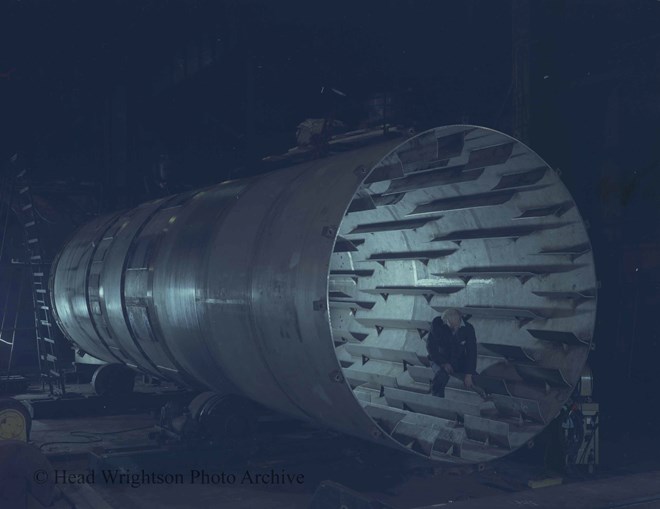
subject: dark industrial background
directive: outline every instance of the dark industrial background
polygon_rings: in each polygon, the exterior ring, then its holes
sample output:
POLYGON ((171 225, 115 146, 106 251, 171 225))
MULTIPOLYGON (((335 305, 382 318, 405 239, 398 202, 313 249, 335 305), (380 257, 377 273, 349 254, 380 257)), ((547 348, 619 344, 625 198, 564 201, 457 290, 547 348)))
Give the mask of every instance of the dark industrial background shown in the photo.
MULTIPOLYGON (((374 126, 383 120, 421 128, 467 122, 497 129, 521 139, 557 168, 588 223, 600 286, 594 351, 590 361, 595 376, 595 400, 600 401, 603 439, 650 440, 658 433, 660 373, 660 327, 658 319, 660 278, 660 2, 635 0, 479 1, 278 2, 258 1, 3 1, 0 8, 0 159, 4 162, 17 153, 27 165, 50 237, 50 249, 55 252, 73 227, 100 213, 133 206, 145 200, 230 179, 246 177, 269 169, 260 159, 295 146, 296 125, 307 118, 337 118, 351 128, 374 126)), ((0 277, 0 298, 10 306, 21 306, 5 275, 0 277)))

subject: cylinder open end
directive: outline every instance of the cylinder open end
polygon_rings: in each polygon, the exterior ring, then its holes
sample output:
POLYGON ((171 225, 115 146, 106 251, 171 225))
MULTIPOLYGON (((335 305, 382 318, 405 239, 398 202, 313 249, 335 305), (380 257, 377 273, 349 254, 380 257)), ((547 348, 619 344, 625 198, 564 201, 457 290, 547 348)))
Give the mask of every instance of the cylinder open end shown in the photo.
POLYGON ((426 131, 400 145, 371 170, 356 192, 340 226, 331 260, 328 296, 332 334, 337 357, 347 382, 367 415, 398 445, 433 459, 475 463, 495 459, 527 443, 555 417, 574 388, 588 354, 595 321, 596 282, 590 244, 583 221, 572 198, 555 171, 525 145, 502 133, 474 126, 450 126, 426 131), (477 375, 473 377, 476 389, 468 389, 461 374, 450 378, 443 398, 432 395, 430 384, 434 374, 425 349, 432 320, 450 307, 458 310, 477 332, 477 375))

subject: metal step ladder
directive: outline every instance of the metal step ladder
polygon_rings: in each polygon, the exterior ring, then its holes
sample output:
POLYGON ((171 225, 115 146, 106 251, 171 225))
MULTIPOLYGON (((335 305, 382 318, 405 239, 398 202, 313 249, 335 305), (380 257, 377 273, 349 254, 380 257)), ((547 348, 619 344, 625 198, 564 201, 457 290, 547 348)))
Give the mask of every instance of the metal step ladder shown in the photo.
POLYGON ((29 184, 26 179, 26 169, 19 169, 15 176, 15 192, 20 213, 24 220, 25 243, 27 259, 26 263, 32 275, 32 294, 34 313, 35 333, 40 371, 43 385, 48 385, 51 394, 61 396, 65 394, 65 374, 58 361, 56 345, 53 336, 54 321, 52 317, 47 278, 48 264, 43 258, 44 254, 40 239, 39 222, 38 214, 35 209, 29 184))

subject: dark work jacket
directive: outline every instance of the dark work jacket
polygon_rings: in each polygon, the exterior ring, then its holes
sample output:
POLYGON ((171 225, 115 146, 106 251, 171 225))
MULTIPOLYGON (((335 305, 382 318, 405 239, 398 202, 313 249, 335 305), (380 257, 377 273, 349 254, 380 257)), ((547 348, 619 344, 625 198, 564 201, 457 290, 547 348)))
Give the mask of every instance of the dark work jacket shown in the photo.
POLYGON ((428 337, 427 344, 427 349, 430 359, 434 362, 439 365, 450 363, 455 370, 461 369, 467 374, 476 374, 477 347, 474 327, 470 324, 464 321, 462 326, 458 330, 455 336, 449 326, 444 323, 440 317, 436 317, 433 321, 428 337))

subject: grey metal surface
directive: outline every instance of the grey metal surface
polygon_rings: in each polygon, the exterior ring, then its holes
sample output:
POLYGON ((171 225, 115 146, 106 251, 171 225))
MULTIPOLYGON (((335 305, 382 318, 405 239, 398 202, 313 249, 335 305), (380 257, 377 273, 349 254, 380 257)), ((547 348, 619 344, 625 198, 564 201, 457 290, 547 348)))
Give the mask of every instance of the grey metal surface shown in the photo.
POLYGON ((227 182, 198 191, 146 203, 132 210, 97 219, 80 230, 55 260, 51 289, 58 324, 71 340, 94 357, 124 364, 188 386, 240 393, 271 408, 364 438, 438 460, 460 462, 485 461, 503 455, 532 438, 558 411, 576 383, 588 353, 595 319, 596 285, 593 260, 583 220, 558 175, 528 148, 502 133, 471 126, 450 126, 427 131, 409 139, 361 136, 361 148, 246 180, 227 182), (444 400, 430 395, 424 342, 432 319, 449 306, 470 314, 480 344, 477 383, 494 397, 486 402, 452 378, 444 400))

